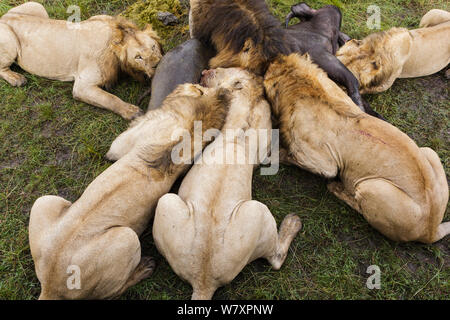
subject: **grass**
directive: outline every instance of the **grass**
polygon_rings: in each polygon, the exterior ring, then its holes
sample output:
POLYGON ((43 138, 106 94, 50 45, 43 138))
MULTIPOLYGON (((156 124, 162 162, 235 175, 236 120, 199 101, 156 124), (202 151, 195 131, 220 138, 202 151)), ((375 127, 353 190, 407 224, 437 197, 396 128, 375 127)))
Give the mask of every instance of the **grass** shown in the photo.
MULTIPOLYGON (((401 244, 390 241, 376 231, 358 214, 328 192, 323 179, 297 168, 283 166, 276 176, 255 176, 253 183, 254 198, 266 204, 279 223, 287 213, 294 212, 301 217, 304 227, 291 246, 286 262, 280 271, 273 271, 266 261, 258 260, 246 267, 232 283, 218 290, 214 298, 226 299, 450 299, 450 236, 432 245, 413 243, 401 244), (366 289, 367 267, 374 264, 381 268, 381 290, 366 289)), ((0 299, 36 299, 40 291, 29 249, 27 229, 30 209, 34 201, 42 195, 53 194, 75 201, 91 181, 111 164, 102 157, 115 137, 126 128, 127 123, 115 114, 72 100, 72 84, 43 79, 24 72, 17 67, 12 68, 28 77, 28 84, 21 88, 13 88, 0 79, 0 299)), ((435 75, 423 78, 398 80, 391 89, 384 93, 368 97, 369 102, 391 122, 410 136, 421 146, 428 146, 438 151, 449 178, 449 87, 443 71, 435 75)), ((310 1, 314 8, 331 3, 339 5, 344 13, 343 31, 353 37, 362 37, 371 32, 366 26, 367 6, 374 4, 380 5, 382 16, 382 29, 398 26, 413 28, 418 26, 421 16, 432 8, 450 9, 448 2, 444 0, 425 1, 387 0, 369 1, 310 1)), ((174 274, 165 260, 155 249, 150 228, 141 237, 144 254, 156 256, 158 266, 153 276, 127 291, 121 299, 189 299, 192 288, 174 274)), ((80 5, 83 19, 96 14, 120 14, 136 2, 132 0, 44 0, 43 3, 52 18, 67 19, 66 7, 73 4, 80 5)), ((126 101, 135 103, 146 87, 127 78, 111 91, 126 101)), ((166 29, 165 49, 169 49, 187 38, 185 9, 179 16, 182 23, 171 30, 166 29)), ((273 11, 281 19, 285 16, 294 0, 268 0, 273 11)), ((23 1, 3 0, 0 4, 0 15, 23 1)), ((149 98, 140 105, 145 109, 149 98)), ((450 220, 449 209, 444 220, 450 220)), ((138 20, 147 17, 138 13, 138 20)))

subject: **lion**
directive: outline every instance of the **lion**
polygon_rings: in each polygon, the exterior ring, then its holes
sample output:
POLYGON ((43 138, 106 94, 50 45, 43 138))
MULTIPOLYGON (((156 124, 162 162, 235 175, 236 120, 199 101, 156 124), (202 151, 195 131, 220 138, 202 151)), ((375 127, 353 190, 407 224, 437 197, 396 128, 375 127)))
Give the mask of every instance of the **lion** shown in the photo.
POLYGON ((377 93, 385 91, 391 87, 397 78, 410 78, 431 75, 445 68, 450 61, 450 13, 435 9, 430 11, 422 18, 419 29, 411 30, 404 28, 393 28, 389 30, 372 34, 361 40, 351 40, 341 47, 337 54, 338 59, 352 72, 359 81, 361 93, 377 93))
POLYGON ((428 147, 421 148, 403 132, 386 122, 363 113, 349 98, 342 89, 329 79, 325 73, 310 61, 309 57, 293 54, 286 57, 281 57, 270 66, 265 76, 264 85, 273 113, 278 120, 282 142, 287 151, 283 153, 283 160, 329 179, 328 189, 336 196, 362 215, 376 229, 391 240, 404 242, 417 241, 424 243, 432 243, 438 241, 450 233, 450 222, 442 222, 447 207, 449 192, 445 171, 437 153, 428 147))
MULTIPOLYGON (((131 150, 115 150, 122 153, 120 159, 103 172, 91 182, 78 200, 72 203, 60 197, 49 195, 38 198, 31 209, 29 227, 29 238, 31 254, 35 265, 36 273, 42 288, 39 299, 104 299, 117 297, 130 287, 151 275, 155 266, 154 260, 150 257, 141 255, 141 248, 139 237, 146 228, 154 212, 158 199, 169 191, 175 180, 189 168, 190 161, 177 162, 172 160, 172 152, 177 145, 183 142, 184 136, 177 136, 173 133, 178 130, 187 132, 191 136, 195 133, 195 121, 202 121, 201 134, 210 129, 221 129, 227 116, 229 100, 227 90, 207 88, 191 84, 183 84, 167 97, 162 106, 135 120, 140 132, 131 150)), ((197 151, 192 143, 182 158, 191 161, 208 142, 202 138, 197 151)))
POLYGON ((240 67, 260 75, 264 73, 270 61, 280 54, 287 54, 293 51, 295 42, 281 27, 279 21, 273 16, 264 0, 226 0, 222 1, 212 0, 191 0, 189 18, 191 36, 212 47, 217 51, 217 55, 210 60, 209 66, 213 69, 218 68, 240 67))
POLYGON ((346 88, 349 95, 352 99, 363 111, 372 112, 360 95, 358 79, 335 57, 335 51, 341 26, 342 14, 336 6, 331 5, 315 10, 303 3, 291 6, 292 15, 302 19, 297 25, 284 29, 279 22, 271 12, 265 0, 191 0, 190 20, 191 36, 198 39, 206 45, 216 50, 218 54, 210 60, 209 67, 213 69, 218 68, 240 67, 260 75, 265 73, 270 62, 280 55, 287 55, 291 53, 309 53, 314 62, 326 72, 330 78, 346 88))
POLYGON ((143 81, 146 77, 152 77, 156 67, 162 56, 162 48, 159 42, 159 37, 149 24, 144 30, 139 30, 135 24, 121 17, 113 17, 102 15, 92 17, 85 21, 78 23, 50 19, 44 7, 40 4, 33 2, 29 2, 10 10, 0 18, 0 77, 13 86, 22 86, 27 82, 24 76, 10 70, 10 66, 15 62, 27 72, 51 79, 63 81, 74 81, 73 92, 73 97, 78 100, 92 105, 110 110, 120 115, 126 119, 133 119, 142 113, 139 107, 125 102, 101 88, 109 89, 118 79, 121 72, 128 74, 138 80, 143 81))
POLYGON ((193 288, 192 299, 211 299, 217 288, 231 282, 247 264, 258 258, 266 258, 276 270, 280 269, 287 255, 289 246, 301 227, 301 219, 295 214, 286 215, 278 232, 276 222, 269 209, 262 203, 251 199, 253 169, 269 152, 272 128, 270 107, 264 97, 264 90, 261 77, 257 77, 249 72, 238 68, 218 69, 205 72, 202 82, 206 87, 230 89, 231 100, 227 117, 221 133, 216 138, 205 150, 183 180, 178 194, 165 194, 158 202, 153 227, 153 236, 158 250, 167 260, 176 273, 191 284, 193 288))

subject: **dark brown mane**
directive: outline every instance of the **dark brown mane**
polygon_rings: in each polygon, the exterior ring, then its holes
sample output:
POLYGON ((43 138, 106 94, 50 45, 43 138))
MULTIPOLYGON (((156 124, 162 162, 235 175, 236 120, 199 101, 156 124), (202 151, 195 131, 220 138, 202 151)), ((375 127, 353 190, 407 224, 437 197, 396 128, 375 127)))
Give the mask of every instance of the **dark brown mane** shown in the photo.
POLYGON ((282 28, 278 20, 273 16, 264 0, 229 0, 213 1, 209 0, 201 3, 197 16, 200 21, 195 21, 196 28, 194 36, 207 45, 211 46, 215 45, 214 40, 219 38, 221 43, 227 44, 230 49, 236 53, 243 51, 246 40, 251 39, 256 46, 261 45, 263 55, 268 61, 274 58, 279 54, 288 54, 293 51, 289 46, 290 41, 285 40, 288 35, 282 28))

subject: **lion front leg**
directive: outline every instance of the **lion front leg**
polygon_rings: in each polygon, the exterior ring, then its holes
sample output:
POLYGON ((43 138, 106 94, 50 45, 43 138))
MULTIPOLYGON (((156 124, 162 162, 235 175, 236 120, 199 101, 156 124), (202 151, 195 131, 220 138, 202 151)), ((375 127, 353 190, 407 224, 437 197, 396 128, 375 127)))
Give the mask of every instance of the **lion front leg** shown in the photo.
POLYGON ((22 75, 17 73, 10 70, 10 66, 15 62, 18 54, 18 50, 20 46, 17 38, 15 34, 11 28, 6 24, 0 22, 0 78, 6 80, 10 85, 19 87, 26 83, 26 78, 22 75))
POLYGON ((76 77, 73 89, 73 97, 77 100, 102 108, 110 110, 120 115, 127 120, 131 120, 143 114, 142 110, 138 107, 134 105, 127 103, 123 101, 119 98, 105 91, 98 86, 87 82, 83 76, 81 76, 77 78, 76 77))

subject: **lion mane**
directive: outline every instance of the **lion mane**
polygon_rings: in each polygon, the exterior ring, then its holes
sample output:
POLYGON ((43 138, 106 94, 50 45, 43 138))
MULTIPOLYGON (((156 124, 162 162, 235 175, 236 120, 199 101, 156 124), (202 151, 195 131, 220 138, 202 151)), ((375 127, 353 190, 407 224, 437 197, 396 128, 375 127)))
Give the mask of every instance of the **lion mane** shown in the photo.
POLYGON ((294 42, 286 40, 289 36, 281 27, 279 21, 273 16, 264 0, 224 0, 220 1, 210 0, 192 1, 191 13, 193 26, 193 37, 198 39, 205 44, 215 48, 218 55, 211 60, 210 64, 212 68, 221 67, 243 67, 260 74, 267 68, 269 62, 281 54, 286 55, 294 51, 289 45, 294 42))
POLYGON ((404 34, 409 36, 409 31, 404 28, 392 28, 392 29, 371 34, 362 40, 352 40, 351 44, 356 46, 358 50, 346 50, 346 46, 342 47, 337 53, 338 59, 359 79, 361 92, 366 93, 378 92, 385 84, 390 82, 393 77, 397 77, 396 73, 399 67, 397 57, 398 48, 391 43, 394 37, 404 34))
MULTIPOLYGON (((121 72, 129 75, 140 82, 146 81, 144 75, 135 71, 128 63, 126 48, 127 48, 127 40, 131 37, 139 43, 139 40, 135 37, 136 33, 140 30, 136 24, 120 16, 112 17, 109 23, 112 30, 112 36, 108 45, 103 52, 98 61, 100 67, 102 72, 103 86, 108 89, 112 87, 117 81, 121 72)), ((156 32, 152 29, 151 25, 147 25, 145 30, 148 35, 157 41, 160 51, 163 52, 159 37, 156 32)))

